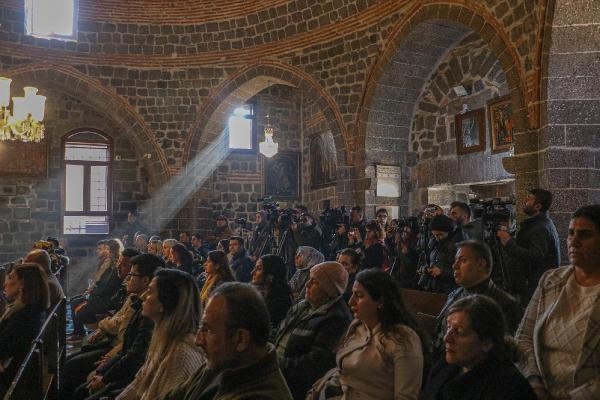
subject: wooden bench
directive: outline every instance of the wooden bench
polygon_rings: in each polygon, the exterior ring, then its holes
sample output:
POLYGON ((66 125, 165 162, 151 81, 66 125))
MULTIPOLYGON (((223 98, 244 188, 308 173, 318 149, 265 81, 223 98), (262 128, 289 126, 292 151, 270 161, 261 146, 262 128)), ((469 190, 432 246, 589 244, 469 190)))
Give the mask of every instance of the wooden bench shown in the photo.
POLYGON ((405 302, 415 313, 418 321, 427 332, 431 335, 435 332, 436 319, 446 302, 447 298, 446 294, 428 292, 411 289, 402 289, 401 292, 405 302))

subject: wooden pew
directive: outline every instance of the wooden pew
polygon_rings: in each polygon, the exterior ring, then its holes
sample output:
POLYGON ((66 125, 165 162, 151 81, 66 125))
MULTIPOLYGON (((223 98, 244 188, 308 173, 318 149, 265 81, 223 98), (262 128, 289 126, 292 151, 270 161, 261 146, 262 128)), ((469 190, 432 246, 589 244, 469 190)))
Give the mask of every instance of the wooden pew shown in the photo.
POLYGON ((428 292, 411 289, 401 289, 403 299, 407 305, 412 308, 416 315, 418 321, 427 332, 431 335, 435 332, 436 319, 446 302, 447 298, 446 294, 428 292))

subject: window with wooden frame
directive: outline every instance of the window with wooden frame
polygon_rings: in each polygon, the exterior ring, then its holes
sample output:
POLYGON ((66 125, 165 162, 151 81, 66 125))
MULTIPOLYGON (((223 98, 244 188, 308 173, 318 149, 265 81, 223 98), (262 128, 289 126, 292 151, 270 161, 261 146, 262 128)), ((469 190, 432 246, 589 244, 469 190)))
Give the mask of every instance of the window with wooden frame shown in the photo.
POLYGON ((111 209, 111 163, 112 141, 108 136, 96 131, 84 130, 66 135, 63 140, 64 168, 63 227, 63 234, 70 234, 87 235, 94 234, 105 235, 109 233, 111 209))

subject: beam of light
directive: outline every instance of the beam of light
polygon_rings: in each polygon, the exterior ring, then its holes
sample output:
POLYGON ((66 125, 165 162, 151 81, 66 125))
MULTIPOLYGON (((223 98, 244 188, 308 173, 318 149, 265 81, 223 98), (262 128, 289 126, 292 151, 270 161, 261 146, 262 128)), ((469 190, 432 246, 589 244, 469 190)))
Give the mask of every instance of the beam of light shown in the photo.
POLYGON ((199 190, 216 169, 227 157, 231 152, 227 145, 228 141, 227 129, 225 129, 218 138, 207 146, 190 162, 186 166, 179 174, 169 180, 166 184, 153 194, 151 198, 140 210, 144 214, 152 216, 152 227, 154 231, 160 231, 171 221, 197 190, 199 190))

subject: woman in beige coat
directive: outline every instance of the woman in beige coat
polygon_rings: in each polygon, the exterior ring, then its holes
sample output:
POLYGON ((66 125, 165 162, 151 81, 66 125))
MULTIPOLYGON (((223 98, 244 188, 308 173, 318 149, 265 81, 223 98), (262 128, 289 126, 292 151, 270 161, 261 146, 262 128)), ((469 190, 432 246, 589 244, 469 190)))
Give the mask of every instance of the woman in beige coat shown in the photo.
POLYGON ((388 274, 378 269, 368 269, 357 274, 349 304, 355 317, 336 355, 337 367, 331 370, 315 384, 307 399, 381 400, 390 399, 417 399, 421 388, 424 361, 423 336, 414 318, 409 312, 404 304, 398 287, 388 274))

